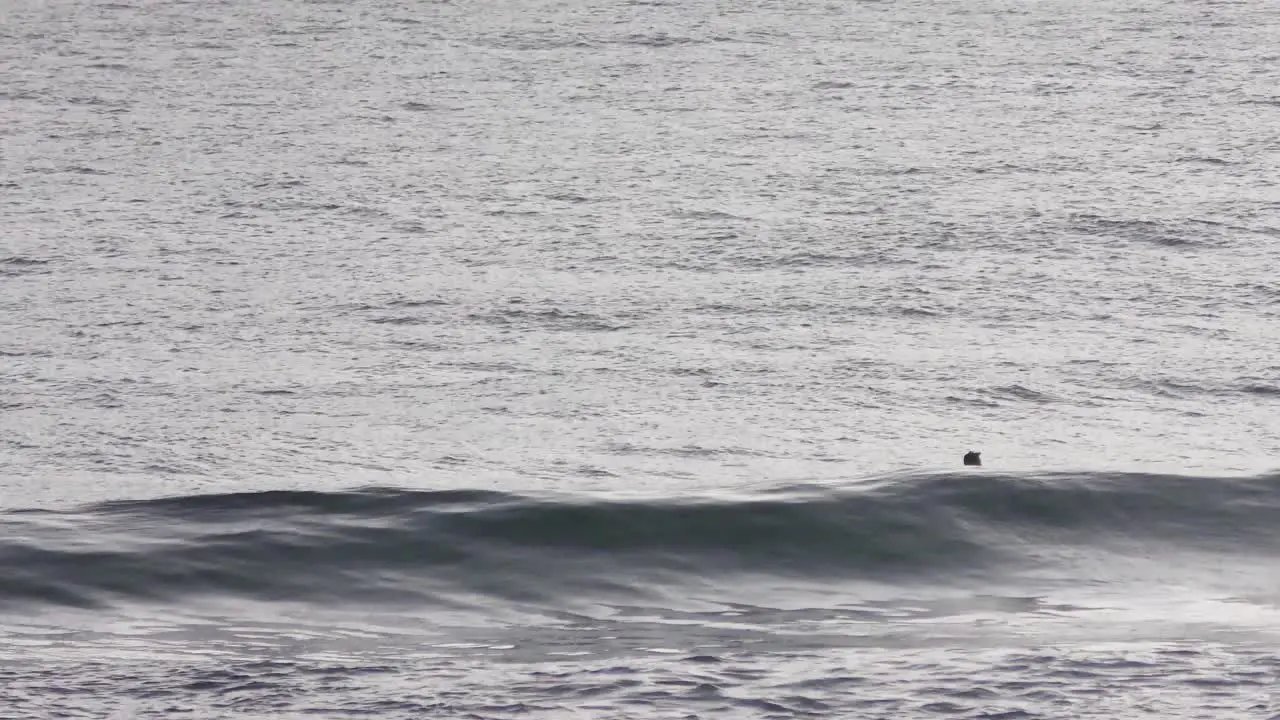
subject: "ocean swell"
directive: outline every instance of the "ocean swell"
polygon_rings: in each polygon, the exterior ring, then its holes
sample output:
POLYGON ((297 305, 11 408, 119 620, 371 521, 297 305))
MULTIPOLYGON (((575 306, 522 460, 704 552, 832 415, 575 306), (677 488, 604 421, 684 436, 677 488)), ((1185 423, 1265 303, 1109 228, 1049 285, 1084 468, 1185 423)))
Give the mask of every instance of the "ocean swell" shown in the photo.
POLYGON ((230 595, 307 602, 377 601, 447 603, 478 595, 528 602, 549 602, 596 593, 642 593, 651 588, 744 574, 829 583, 865 580, 914 583, 997 576, 1044 560, 1044 548, 1072 547, 1077 552, 1108 553, 1138 546, 1163 553, 1206 552, 1238 559, 1280 551, 1280 476, 1221 478, 1141 474, 997 474, 980 472, 917 474, 874 479, 843 487, 791 487, 744 498, 621 499, 606 497, 527 496, 490 491, 371 488, 340 492, 281 491, 192 496, 101 504, 72 511, 13 510, 0 516, 0 603, 99 607, 125 600, 165 601, 193 595, 230 595))

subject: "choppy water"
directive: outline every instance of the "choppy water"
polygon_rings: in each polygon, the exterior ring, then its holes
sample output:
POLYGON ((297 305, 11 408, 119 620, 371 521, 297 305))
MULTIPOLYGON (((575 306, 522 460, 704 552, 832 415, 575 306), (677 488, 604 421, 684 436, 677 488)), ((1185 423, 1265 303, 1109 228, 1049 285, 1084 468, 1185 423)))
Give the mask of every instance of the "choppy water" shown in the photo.
POLYGON ((1280 541, 1279 261, 1280 7, 1268 2, 608 2, 11 2, 0 4, 0 713, 0 717, 746 717, 1280 717, 1280 583, 1271 572, 1280 541), (956 473, 967 449, 981 448, 987 467, 956 473))

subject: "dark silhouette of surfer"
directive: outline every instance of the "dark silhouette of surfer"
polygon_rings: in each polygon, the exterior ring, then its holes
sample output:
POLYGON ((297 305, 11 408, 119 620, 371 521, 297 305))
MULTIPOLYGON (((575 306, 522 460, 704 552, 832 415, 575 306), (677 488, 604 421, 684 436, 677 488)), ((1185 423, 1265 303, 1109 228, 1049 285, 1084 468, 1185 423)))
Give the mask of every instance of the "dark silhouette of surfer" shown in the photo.
POLYGON ((968 451, 963 457, 963 464, 967 466, 981 466, 980 452, 974 451, 968 451))

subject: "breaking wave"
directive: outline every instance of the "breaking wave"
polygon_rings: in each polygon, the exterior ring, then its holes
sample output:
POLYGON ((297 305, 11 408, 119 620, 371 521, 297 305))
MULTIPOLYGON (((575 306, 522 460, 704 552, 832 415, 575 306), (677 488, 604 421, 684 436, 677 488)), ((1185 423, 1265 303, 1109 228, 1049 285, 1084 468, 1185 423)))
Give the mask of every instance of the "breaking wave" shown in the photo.
POLYGON ((1221 478, 1142 474, 1056 474, 932 473, 879 478, 844 487, 814 486, 783 488, 745 498, 622 499, 606 497, 529 496, 491 491, 372 488, 338 492, 280 491, 193 496, 107 503, 71 511, 19 510, 0 514, 0 603, 100 607, 124 600, 170 600, 193 595, 239 595, 266 600, 438 602, 474 595, 540 602, 599 593, 641 593, 657 584, 669 586, 734 575, 769 575, 824 583, 849 581, 940 582, 948 578, 993 576, 1044 561, 1046 546, 1101 553, 1138 545, 1165 553, 1208 552, 1239 559, 1280 551, 1280 475, 1221 478))

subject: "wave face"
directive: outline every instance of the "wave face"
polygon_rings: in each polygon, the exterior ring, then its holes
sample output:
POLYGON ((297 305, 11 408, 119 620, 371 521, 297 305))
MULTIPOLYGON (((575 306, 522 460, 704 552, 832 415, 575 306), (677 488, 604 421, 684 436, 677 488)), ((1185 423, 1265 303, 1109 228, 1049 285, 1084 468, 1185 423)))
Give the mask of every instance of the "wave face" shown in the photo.
POLYGON ((1217 478, 1140 474, 1070 474, 1036 475, 950 473, 892 477, 847 488, 793 487, 740 499, 635 499, 534 497, 486 491, 428 491, 376 488, 339 492, 273 491, 106 503, 72 512, 16 511, 1 515, 0 603, 99 607, 130 599, 171 600, 194 595, 236 595, 268 600, 311 601, 458 602, 465 594, 547 603, 595 593, 642 593, 657 587, 744 575, 828 583, 865 580, 922 583, 1005 576, 1033 566, 1043 570, 1048 547, 1086 553, 1210 553, 1238 563, 1280 551, 1280 476, 1217 478))

